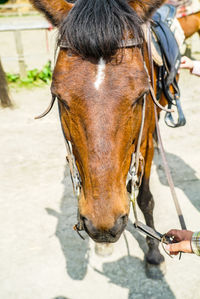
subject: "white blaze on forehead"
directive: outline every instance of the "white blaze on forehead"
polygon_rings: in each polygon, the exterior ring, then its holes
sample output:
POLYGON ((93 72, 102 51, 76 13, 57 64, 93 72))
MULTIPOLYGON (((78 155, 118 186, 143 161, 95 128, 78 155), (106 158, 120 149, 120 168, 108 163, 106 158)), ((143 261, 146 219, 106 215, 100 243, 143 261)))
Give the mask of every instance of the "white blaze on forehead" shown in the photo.
POLYGON ((94 84, 96 89, 98 90, 105 77, 105 68, 106 64, 104 59, 102 58, 100 58, 98 65, 97 73, 96 78, 96 80, 94 84))

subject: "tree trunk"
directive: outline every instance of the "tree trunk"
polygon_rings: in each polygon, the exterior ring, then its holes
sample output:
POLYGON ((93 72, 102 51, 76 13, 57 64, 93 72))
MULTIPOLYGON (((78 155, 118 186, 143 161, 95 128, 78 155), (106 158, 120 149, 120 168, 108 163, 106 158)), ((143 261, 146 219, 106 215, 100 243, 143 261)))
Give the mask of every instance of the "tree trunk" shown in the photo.
POLYGON ((8 91, 8 87, 5 75, 1 62, 1 59, 0 62, 0 101, 2 106, 5 107, 11 107, 12 105, 11 99, 10 99, 8 91))

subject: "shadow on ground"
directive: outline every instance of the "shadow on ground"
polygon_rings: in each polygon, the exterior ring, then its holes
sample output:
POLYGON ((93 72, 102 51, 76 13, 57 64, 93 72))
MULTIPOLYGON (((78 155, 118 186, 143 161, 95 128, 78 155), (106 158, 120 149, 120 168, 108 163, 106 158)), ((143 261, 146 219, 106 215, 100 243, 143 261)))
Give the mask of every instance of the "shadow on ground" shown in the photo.
MULTIPOLYGON (((156 271, 160 272, 160 280, 154 280, 147 278, 146 273, 145 262, 137 257, 131 256, 128 242, 126 236, 126 232, 122 237, 126 243, 126 249, 125 256, 123 256, 118 260, 110 262, 104 262, 102 257, 102 271, 95 269, 96 274, 103 275, 110 281, 108 282, 129 290, 128 299, 136 299, 153 298, 158 299, 160 298, 171 299, 175 298, 173 293, 164 278, 163 275, 159 269, 156 271)), ((62 251, 65 257, 67 274, 74 280, 83 280, 87 272, 89 260, 89 237, 84 241, 74 232, 72 228, 76 221, 77 207, 77 203, 74 198, 70 179, 66 177, 66 173, 64 180, 63 178, 64 190, 63 195, 61 199, 60 212, 58 212, 49 208, 46 209, 49 214, 57 218, 56 236, 59 240, 62 251)), ((147 252, 147 246, 145 238, 134 229, 133 224, 129 221, 127 229, 137 241, 144 254, 147 252)), ((53 299, 68 299, 68 297, 62 296, 58 296, 53 299)))
MULTIPOLYGON (((200 181, 198 177, 196 175, 194 169, 189 166, 186 162, 179 157, 175 155, 170 153, 166 153, 167 160, 169 164, 170 169, 174 183, 175 187, 177 187, 183 191, 187 197, 198 211, 200 211, 200 202, 199 198, 200 190, 200 181)), ((154 161, 159 179, 159 180, 163 185, 168 186, 168 184, 162 163, 161 156, 158 151, 156 151, 154 157, 154 161)))
MULTIPOLYGON (((111 283, 121 287, 129 290, 128 299, 143 299, 145 298, 158 299, 160 298, 171 299, 175 298, 175 297, 169 286, 166 281, 161 271, 158 268, 157 271, 160 271, 160 280, 154 280, 147 278, 146 273, 145 262, 138 258, 130 255, 129 245, 126 239, 126 233, 123 234, 125 239, 127 250, 127 255, 122 257, 118 260, 110 262, 103 263, 102 271, 96 270, 99 274, 103 275, 109 279, 109 283, 111 283)), ((129 221, 127 229, 133 236, 137 240, 140 247, 145 254, 147 251, 147 247, 145 238, 141 235, 133 228, 133 224, 129 221)))
POLYGON ((77 223, 77 202, 73 195, 73 192, 71 184, 71 180, 67 178, 69 178, 69 173, 68 168, 64 173, 64 177, 62 182, 64 186, 64 191, 61 200, 60 208, 60 212, 58 212, 49 208, 46 209, 49 214, 57 218, 56 236, 59 240, 61 247, 63 253, 66 261, 66 270, 68 274, 72 279, 77 280, 83 280, 87 272, 88 260, 89 242, 89 238, 84 235, 85 239, 86 240, 82 240, 78 234, 73 230, 73 226, 77 223))
POLYGON ((168 298, 172 299, 176 297, 173 294, 168 285, 164 279, 160 280, 154 280, 146 278, 144 262, 136 257, 130 256, 125 256, 116 261, 104 263, 102 272, 96 271, 105 276, 109 279, 109 283, 114 284, 123 288, 127 288, 129 291, 128 299, 134 299, 155 298, 153 299, 163 298, 167 299, 168 298))

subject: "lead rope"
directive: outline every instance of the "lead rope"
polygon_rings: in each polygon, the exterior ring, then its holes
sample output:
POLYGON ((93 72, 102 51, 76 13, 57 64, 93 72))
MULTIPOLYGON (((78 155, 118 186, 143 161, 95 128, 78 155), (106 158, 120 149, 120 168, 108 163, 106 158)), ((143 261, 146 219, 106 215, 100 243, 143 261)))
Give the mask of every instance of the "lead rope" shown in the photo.
MULTIPOLYGON (((180 224, 182 230, 186 230, 186 225, 184 219, 178 199, 177 195, 176 194, 174 185, 170 170, 168 164, 163 144, 160 131, 158 120, 157 107, 156 109, 155 101, 154 104, 154 110, 156 127, 158 139, 160 147, 160 151, 162 159, 165 172, 170 189, 171 193, 175 206, 178 216, 180 224)), ((152 98, 155 97, 154 90, 154 69, 152 56, 151 45, 151 40, 150 25, 148 22, 147 29, 147 43, 149 59, 151 74, 151 81, 152 87, 151 92, 152 98)), ((165 250, 163 241, 162 239, 161 243, 164 250, 171 258, 172 256, 165 250)), ((181 253, 180 251, 179 260, 181 257, 181 253)))
MULTIPOLYGON (((151 80, 148 72, 148 70, 144 61, 144 66, 147 72, 149 78, 150 84, 150 91, 154 105, 154 109, 156 128, 158 136, 160 147, 161 156, 162 158, 165 171, 170 189, 174 202, 180 223, 182 229, 186 229, 186 227, 182 212, 178 201, 173 182, 169 167, 167 161, 165 152, 161 137, 159 125, 158 123, 157 106, 163 110, 166 110, 160 105, 155 101, 154 86, 154 73, 152 56, 151 49, 150 25, 148 24, 147 29, 148 27, 147 34, 147 44, 148 50, 149 60, 151 75, 151 80)), ((138 190, 141 182, 141 179, 138 183, 138 175, 137 177, 139 167, 140 155, 141 155, 140 150, 141 143, 143 130, 144 126, 145 117, 146 99, 145 95, 144 100, 142 114, 142 121, 138 141, 137 146, 136 153, 132 155, 132 160, 130 169, 131 179, 131 191, 130 200, 132 204, 135 222, 136 229, 139 223, 136 208, 136 190, 138 190)), ((166 250, 164 247, 166 234, 162 236, 161 243, 162 247, 166 254, 172 257, 166 250)), ((179 260, 181 257, 181 251, 180 253, 179 260)))
MULTIPOLYGON (((174 184, 173 181, 168 164, 161 136, 160 131, 158 120, 157 109, 155 103, 154 104, 154 109, 156 128, 159 142, 160 146, 160 150, 162 159, 163 160, 163 164, 167 178, 170 189, 175 206, 179 219, 180 224, 182 229, 186 229, 186 225, 183 216, 178 200, 175 190, 174 184)), ((151 40, 150 27, 148 23, 148 32, 147 30, 148 36, 148 47, 149 59, 151 71, 151 83, 153 88, 149 91, 151 91, 152 98, 153 97, 155 96, 154 91, 154 79, 153 74, 154 69, 152 57, 151 46, 151 40)))
POLYGON ((180 206, 175 189, 172 177, 170 171, 167 161, 166 156, 163 145, 161 137, 160 130, 158 123, 157 109, 156 108, 154 104, 155 117, 156 119, 156 126, 158 137, 159 142, 160 146, 160 150, 163 162, 163 164, 167 178, 167 179, 175 206, 178 216, 181 228, 184 230, 186 230, 186 226, 182 212, 180 206))

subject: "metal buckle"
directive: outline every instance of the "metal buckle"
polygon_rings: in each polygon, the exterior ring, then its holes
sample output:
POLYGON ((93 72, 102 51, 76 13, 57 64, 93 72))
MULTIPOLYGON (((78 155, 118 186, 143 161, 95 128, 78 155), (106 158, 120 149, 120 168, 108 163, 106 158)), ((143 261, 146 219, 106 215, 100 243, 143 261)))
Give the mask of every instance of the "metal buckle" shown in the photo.
POLYGON ((163 243, 167 245, 168 244, 174 243, 174 238, 172 237, 167 236, 166 234, 162 234, 158 232, 152 228, 146 225, 139 221, 137 221, 134 223, 134 227, 142 233, 151 238, 163 243))

